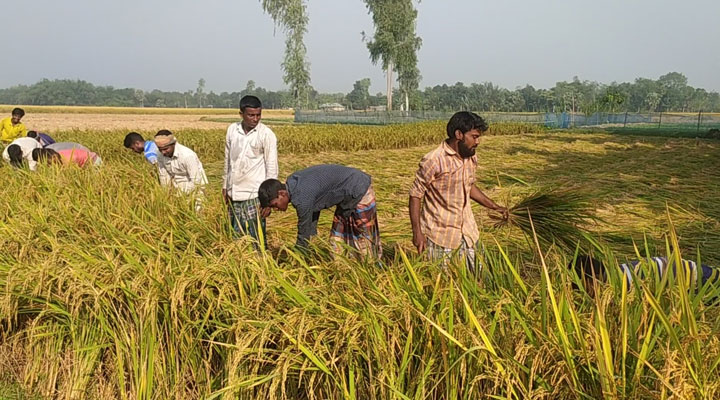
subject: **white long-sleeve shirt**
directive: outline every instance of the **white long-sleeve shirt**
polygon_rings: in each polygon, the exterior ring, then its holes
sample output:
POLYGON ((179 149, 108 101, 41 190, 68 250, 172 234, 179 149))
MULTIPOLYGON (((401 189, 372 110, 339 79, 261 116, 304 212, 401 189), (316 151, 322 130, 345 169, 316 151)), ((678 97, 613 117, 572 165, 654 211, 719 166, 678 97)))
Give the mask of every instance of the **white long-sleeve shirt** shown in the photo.
POLYGON ((31 171, 35 171, 37 163, 32 159, 32 151, 36 148, 42 148, 42 146, 35 138, 27 137, 22 137, 16 139, 9 144, 2 152, 2 156, 5 161, 10 162, 10 159, 8 151, 8 147, 12 145, 18 145, 21 149, 23 157, 27 162, 28 166, 31 171))
POLYGON ((223 180, 223 186, 233 201, 242 201, 257 198, 260 184, 267 179, 278 179, 277 139, 273 131, 261 122, 253 129, 245 134, 241 121, 230 125, 227 130, 225 148, 225 162, 223 180))
POLYGON ((158 155, 158 167, 160 182, 163 186, 170 186, 176 188, 185 193, 191 193, 197 190, 201 190, 207 182, 207 178, 203 166, 195 152, 181 144, 177 143, 172 157, 166 157, 162 155, 158 155))

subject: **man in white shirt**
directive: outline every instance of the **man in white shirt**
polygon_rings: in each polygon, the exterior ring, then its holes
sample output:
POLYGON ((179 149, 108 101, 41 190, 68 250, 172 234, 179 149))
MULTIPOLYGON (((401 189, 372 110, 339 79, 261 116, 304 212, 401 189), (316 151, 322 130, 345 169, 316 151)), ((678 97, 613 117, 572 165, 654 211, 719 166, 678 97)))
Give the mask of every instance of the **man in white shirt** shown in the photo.
POLYGON ((172 133, 166 130, 161 130, 155 137, 155 143, 162 156, 158 157, 158 170, 160 183, 164 186, 169 186, 178 189, 180 192, 194 196, 196 212, 200 210, 204 187, 207 183, 207 178, 203 166, 195 152, 188 148, 178 143, 172 133))
POLYGON ((266 244, 266 234, 265 218, 270 214, 270 208, 261 209, 258 199, 258 190, 261 183, 268 179, 278 179, 277 140, 275 134, 270 128, 260 122, 261 118, 262 106, 260 100, 254 96, 244 96, 240 101, 240 113, 242 117, 242 121, 231 124, 227 130, 225 148, 225 159, 222 194, 223 198, 228 206, 228 210, 232 226, 237 235, 249 235, 259 242, 266 244))
POLYGON ((31 137, 21 137, 14 140, 3 150, 2 155, 3 159, 15 167, 20 168, 23 164, 24 161, 26 161, 30 170, 35 172, 37 163, 32 159, 32 151, 37 148, 42 148, 42 145, 35 139, 31 137))

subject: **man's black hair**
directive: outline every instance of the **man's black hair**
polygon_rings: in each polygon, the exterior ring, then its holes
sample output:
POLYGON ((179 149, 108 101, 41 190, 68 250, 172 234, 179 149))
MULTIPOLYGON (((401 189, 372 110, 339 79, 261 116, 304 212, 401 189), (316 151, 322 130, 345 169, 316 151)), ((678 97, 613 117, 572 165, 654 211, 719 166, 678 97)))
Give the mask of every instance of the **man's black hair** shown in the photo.
POLYGON ((15 115, 22 117, 25 115, 25 111, 21 108, 17 108, 17 107, 13 109, 11 113, 12 116, 17 116, 15 115))
POLYGON ((281 190, 286 190, 286 185, 282 183, 276 179, 268 179, 263 182, 260 186, 258 192, 258 197, 261 207, 270 207, 270 202, 278 198, 278 192, 281 190))
POLYGON ((144 142, 144 139, 139 133, 135 132, 130 132, 125 136, 124 141, 124 146, 125 148, 129 148, 136 142, 141 141, 139 142, 144 142))
POLYGON ((246 108, 262 108, 261 100, 257 97, 252 95, 246 95, 241 98, 239 104, 240 109, 243 113, 244 112, 246 108))
POLYGON ((166 129, 165 129, 158 131, 155 136, 169 136, 174 134, 170 131, 166 129))
POLYGON ((18 144, 13 144, 8 146, 7 150, 10 161, 10 164, 14 167, 18 168, 22 167, 23 163, 23 156, 22 149, 18 144))
MULTIPOLYGON (((606 268, 603 262, 588 255, 578 255, 574 262, 575 271, 580 278, 585 280, 596 279, 602 281, 606 280, 606 268)), ((571 262, 567 267, 572 267, 573 263, 571 262)))
POLYGON ((461 111, 454 114, 450 119, 447 125, 447 131, 448 137, 452 139, 455 138, 455 132, 458 130, 464 134, 474 129, 483 132, 487 131, 488 126, 484 119, 475 113, 465 111, 461 111))
POLYGON ((38 137, 38 133, 36 131, 32 130, 28 131, 26 136, 29 137, 33 138, 37 138, 38 137))

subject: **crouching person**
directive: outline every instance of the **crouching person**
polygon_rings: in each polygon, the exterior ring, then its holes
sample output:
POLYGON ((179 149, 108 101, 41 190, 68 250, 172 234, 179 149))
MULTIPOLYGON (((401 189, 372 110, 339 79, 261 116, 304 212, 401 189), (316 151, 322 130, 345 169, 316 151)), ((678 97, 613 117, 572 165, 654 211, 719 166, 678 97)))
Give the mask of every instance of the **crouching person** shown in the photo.
POLYGON ((33 151, 33 160, 50 164, 55 163, 65 165, 76 165, 80 167, 93 166, 97 167, 102 164, 102 160, 100 156, 86 147, 78 143, 70 142, 58 142, 45 146, 44 148, 33 151))
POLYGON ((298 231, 296 245, 301 248, 306 248, 308 240, 317 233, 317 227, 320 211, 335 206, 335 213, 330 234, 334 251, 341 252, 343 243, 355 249, 360 257, 380 259, 382 252, 374 192, 369 175, 359 170, 339 165, 317 165, 294 173, 289 176, 284 184, 275 179, 268 179, 261 184, 258 195, 261 207, 282 211, 286 211, 290 202, 295 207, 298 219, 297 227, 298 231))
POLYGON ((203 166, 195 152, 177 142, 173 134, 169 131, 165 130, 161 130, 155 137, 155 142, 161 155, 158 159, 158 172, 161 185, 170 187, 178 190, 183 193, 191 195, 194 197, 196 211, 200 211, 202 202, 204 195, 204 187, 207 183, 207 178, 203 166))
POLYGON ((3 151, 2 154, 3 159, 9 163, 12 167, 20 168, 27 162, 29 169, 33 172, 36 168, 36 162, 32 157, 32 151, 42 146, 34 139, 27 137, 22 137, 12 141, 3 151))
MULTIPOLYGON (((608 268, 602 261, 585 254, 581 254, 568 264, 569 269, 574 269, 589 295, 594 297, 594 289, 597 284, 608 281, 608 268)), ((714 267, 702 264, 698 264, 694 261, 681 258, 680 265, 688 287, 692 287, 694 281, 700 287, 707 284, 716 285, 720 284, 720 270, 714 267)), ((657 272, 657 276, 662 278, 669 273, 674 277, 678 277, 678 266, 674 258, 660 257, 649 257, 649 258, 641 260, 657 272)), ((647 278, 644 270, 638 268, 641 261, 635 260, 610 267, 618 268, 618 272, 623 276, 627 283, 628 291, 632 287, 633 275, 638 279, 643 280, 647 278)))

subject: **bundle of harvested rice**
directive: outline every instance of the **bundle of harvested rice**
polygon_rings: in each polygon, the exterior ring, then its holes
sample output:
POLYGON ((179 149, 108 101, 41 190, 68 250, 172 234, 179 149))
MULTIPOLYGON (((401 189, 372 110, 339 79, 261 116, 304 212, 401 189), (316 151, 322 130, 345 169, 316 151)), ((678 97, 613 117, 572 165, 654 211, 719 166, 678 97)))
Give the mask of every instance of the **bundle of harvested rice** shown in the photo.
POLYGON ((514 206, 509 208, 508 218, 492 217, 498 221, 494 226, 499 227, 510 225, 517 227, 531 239, 533 235, 533 226, 539 241, 545 245, 554 244, 566 250, 574 250, 577 245, 586 235, 586 226, 599 220, 593 214, 592 199, 576 190, 568 189, 554 189, 552 190, 539 190, 525 197, 514 206))

